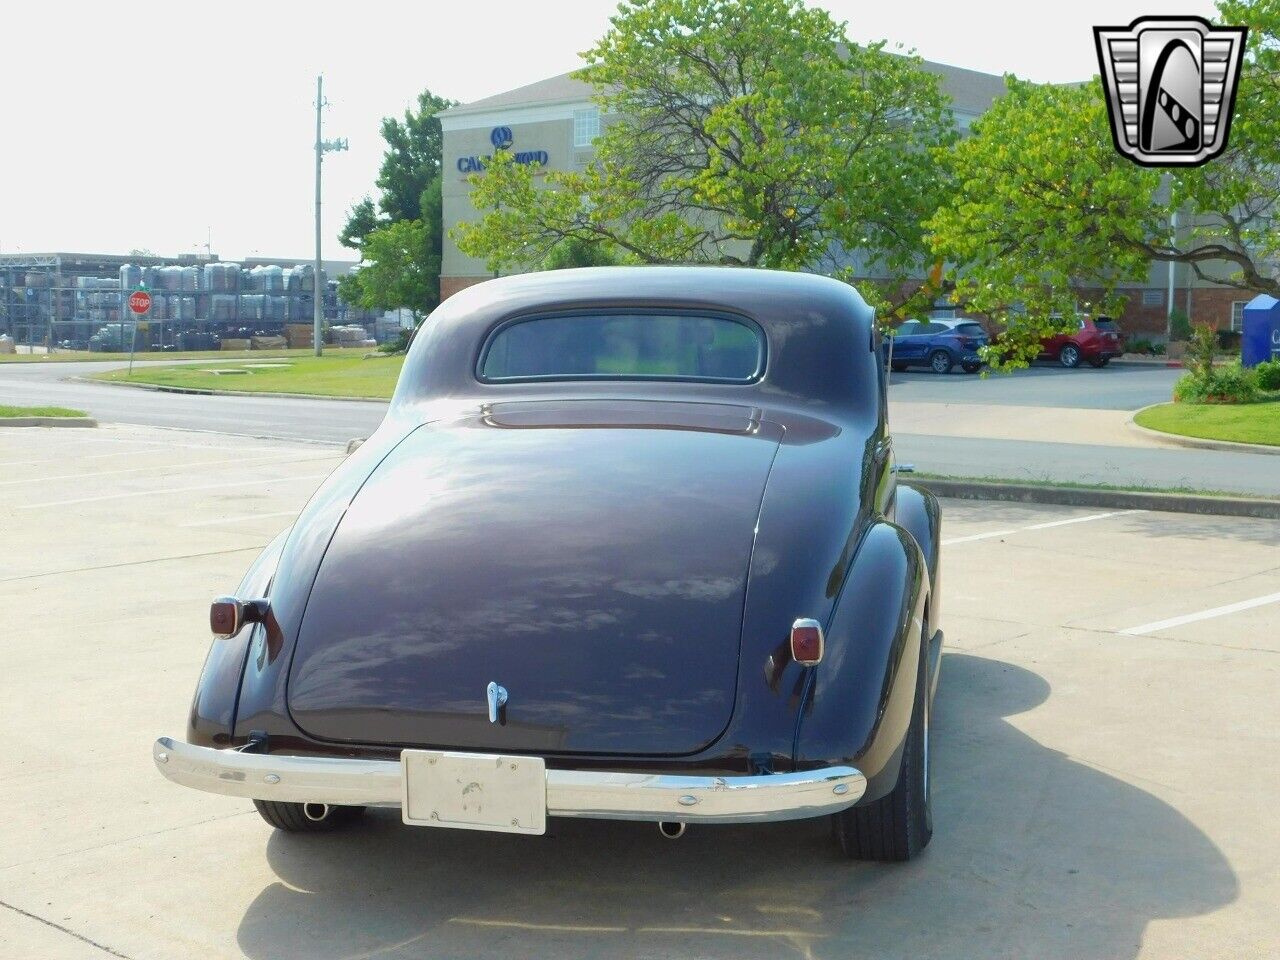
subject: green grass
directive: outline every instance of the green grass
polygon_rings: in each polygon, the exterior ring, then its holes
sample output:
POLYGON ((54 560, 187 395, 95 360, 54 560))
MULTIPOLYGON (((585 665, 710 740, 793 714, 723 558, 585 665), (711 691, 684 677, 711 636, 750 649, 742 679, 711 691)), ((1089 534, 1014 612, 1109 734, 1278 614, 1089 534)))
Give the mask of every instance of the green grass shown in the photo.
POLYGON ((267 392, 383 399, 392 396, 404 356, 377 356, 366 358, 363 350, 357 355, 293 356, 277 360, 282 366, 257 367, 260 361, 271 362, 265 351, 257 354, 253 362, 240 361, 176 366, 152 366, 134 369, 131 377, 126 370, 115 370, 97 375, 95 379, 117 382, 240 392, 267 392))
POLYGON ((1139 412, 1134 421, 1145 428, 1183 436, 1274 446, 1280 446, 1280 396, 1265 402, 1248 404, 1207 404, 1167 403, 1139 412))
POLYGON ((61 418, 74 417, 78 418, 88 416, 85 412, 80 410, 58 407, 24 407, 0 405, 0 418, 49 417, 57 417, 61 418))
MULTIPOLYGON (((140 351, 135 354, 136 361, 168 361, 192 359, 225 359, 291 357, 308 357, 313 355, 312 348, 286 349, 220 351, 216 350, 194 351, 140 351)), ((0 354, 0 363, 85 362, 116 361, 127 364, 129 356, 127 352, 56 351, 52 354, 0 354)), ((327 345, 324 349, 326 355, 333 354, 341 356, 362 356, 370 352, 369 348, 340 348, 327 345)))
POLYGON ((1270 500, 1275 498, 1254 494, 1183 486, 1131 485, 1052 480, 1048 479, 1015 479, 1006 477, 986 476, 981 477, 948 475, 926 472, 916 472, 899 475, 903 482, 910 483, 913 478, 974 482, 1016 486, 1026 486, 1128 492, 1157 493, 1270 500))

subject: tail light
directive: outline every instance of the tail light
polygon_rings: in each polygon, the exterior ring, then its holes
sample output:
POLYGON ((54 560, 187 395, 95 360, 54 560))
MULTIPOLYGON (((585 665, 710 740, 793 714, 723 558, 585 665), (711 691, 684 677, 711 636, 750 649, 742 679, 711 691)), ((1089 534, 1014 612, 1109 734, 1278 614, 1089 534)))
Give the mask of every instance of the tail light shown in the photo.
POLYGON ((790 643, 792 659, 803 666, 812 666, 818 664, 822 659, 824 651, 824 637, 821 625, 815 619, 799 618, 793 624, 790 635, 790 643))
POLYGON ((210 609, 210 628, 216 638, 228 638, 235 635, 246 624, 262 622, 266 616, 269 604, 265 599, 252 600, 242 602, 237 597, 217 597, 212 603, 210 609))

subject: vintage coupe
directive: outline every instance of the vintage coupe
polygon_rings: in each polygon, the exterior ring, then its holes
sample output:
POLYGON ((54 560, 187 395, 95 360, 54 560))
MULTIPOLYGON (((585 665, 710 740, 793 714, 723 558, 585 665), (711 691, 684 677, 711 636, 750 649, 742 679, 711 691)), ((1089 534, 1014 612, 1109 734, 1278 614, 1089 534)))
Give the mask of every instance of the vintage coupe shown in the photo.
POLYGON ((191 708, 186 740, 160 738, 153 747, 159 772, 181 785, 252 799, 267 822, 284 831, 323 831, 350 823, 367 806, 400 807, 404 823, 538 834, 556 816, 654 821, 671 838, 693 823, 739 823, 830 816, 838 847, 850 857, 901 861, 919 852, 931 838, 929 719, 940 659, 939 508, 930 494, 899 482, 886 420, 886 377, 871 309, 851 286, 818 276, 747 269, 638 267, 568 270, 492 280, 455 294, 433 313, 410 350, 385 422, 322 485, 293 525, 263 552, 232 596, 211 606, 212 644, 191 708))

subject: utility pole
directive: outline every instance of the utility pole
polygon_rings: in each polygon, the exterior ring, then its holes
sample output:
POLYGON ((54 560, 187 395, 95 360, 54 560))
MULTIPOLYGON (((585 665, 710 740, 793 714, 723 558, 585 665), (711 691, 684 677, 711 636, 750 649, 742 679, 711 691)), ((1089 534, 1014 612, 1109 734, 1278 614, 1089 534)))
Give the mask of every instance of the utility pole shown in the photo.
MULTIPOLYGON (((1171 260, 1168 262, 1167 287, 1166 322, 1166 338, 1172 338, 1172 315, 1175 308, 1174 304, 1175 288, 1175 262, 1171 260)), ((1172 237, 1170 247, 1177 247, 1178 211, 1174 210, 1171 215, 1170 228, 1172 237)))
POLYGON ((313 291, 313 347, 315 356, 320 357, 323 351, 322 334, 323 312, 322 246, 321 188, 323 156, 325 152, 348 150, 347 139, 323 140, 322 131, 322 110, 327 104, 323 96, 323 78, 321 74, 317 79, 315 155, 315 249, 313 291))

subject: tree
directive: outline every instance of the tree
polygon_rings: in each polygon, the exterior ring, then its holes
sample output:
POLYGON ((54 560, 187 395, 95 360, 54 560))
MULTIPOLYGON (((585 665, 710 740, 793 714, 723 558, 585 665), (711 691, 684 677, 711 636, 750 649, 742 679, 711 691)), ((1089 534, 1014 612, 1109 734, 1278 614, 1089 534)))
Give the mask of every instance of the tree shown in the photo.
POLYGON ((1139 167, 1114 151, 1101 85, 1097 80, 1081 86, 1041 86, 1009 79, 1009 92, 973 125, 973 135, 947 152, 954 191, 928 222, 933 253, 960 267, 950 277, 956 300, 1004 325, 1002 357, 992 356, 993 365, 1023 365, 1037 354, 1039 339, 1074 324, 1077 308, 1092 313, 1114 313, 1122 307, 1119 286, 1144 282, 1153 263, 1185 263, 1199 277, 1239 289, 1280 294, 1280 282, 1272 264, 1280 250, 1280 45, 1280 0, 1220 3, 1221 21, 1250 27, 1247 60, 1242 75, 1228 152, 1200 168, 1159 171, 1139 167), (1175 210, 1180 214, 1177 232, 1171 226, 1175 210))
POLYGON ((367 235, 361 248, 362 263, 359 269, 341 279, 338 292, 346 301, 368 309, 383 310, 406 308, 412 312, 416 326, 439 302, 439 280, 441 257, 440 207, 441 180, 437 176, 424 191, 420 201, 421 219, 401 220, 378 227, 367 235))
POLYGON ((348 303, 379 310, 406 308, 414 312, 415 326, 439 303, 439 278, 442 255, 442 132, 436 113, 455 104, 424 90, 418 97, 416 110, 407 110, 402 123, 393 118, 384 118, 381 132, 388 145, 376 183, 380 194, 376 206, 369 196, 353 207, 339 239, 344 245, 360 250, 362 266, 339 282, 339 295, 348 303))
POLYGON ((601 243, 592 244, 577 238, 569 238, 560 241, 551 247, 541 264, 542 270, 551 270, 580 267, 616 265, 619 261, 608 247, 601 243))
POLYGON ((381 133, 388 146, 375 183, 380 195, 375 208, 373 198, 366 197, 350 210, 339 240, 347 246, 358 250, 364 239, 375 229, 397 221, 422 219, 421 198, 428 185, 441 174, 442 154, 442 132, 437 113, 456 104, 425 90, 417 98, 417 109, 406 110, 402 122, 391 116, 382 120, 381 133))
POLYGON ((951 141, 954 126, 936 78, 922 70, 918 58, 888 54, 881 44, 859 47, 848 44, 844 25, 796 0, 625 0, 611 20, 611 28, 590 52, 579 76, 593 85, 606 122, 592 164, 582 171, 549 171, 541 188, 532 168, 499 151, 472 181, 479 221, 459 225, 455 235, 462 251, 485 259, 492 268, 537 266, 561 243, 603 244, 630 263, 702 262, 797 269, 818 266, 833 250, 855 248, 896 277, 918 267, 925 249, 921 225, 941 189, 934 149, 951 141))

